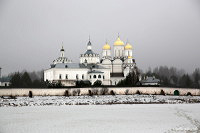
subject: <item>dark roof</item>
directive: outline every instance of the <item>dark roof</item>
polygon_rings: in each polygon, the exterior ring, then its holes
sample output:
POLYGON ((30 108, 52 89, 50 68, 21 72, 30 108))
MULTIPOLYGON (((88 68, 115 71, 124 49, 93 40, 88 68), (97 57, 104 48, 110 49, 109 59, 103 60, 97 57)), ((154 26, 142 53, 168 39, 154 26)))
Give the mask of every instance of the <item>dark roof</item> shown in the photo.
POLYGON ((87 45, 92 45, 90 41, 89 41, 87 45))
POLYGON ((77 63, 58 63, 56 64, 55 64, 53 68, 85 68, 90 69, 91 68, 102 69, 106 69, 106 68, 97 64, 86 64, 88 65, 77 63))
POLYGON ((1 79, 0 77, 0 82, 10 82, 11 78, 12 77, 2 77, 1 79))
POLYGON ((122 73, 111 73, 111 75, 109 76, 114 77, 124 77, 124 74, 122 73))
POLYGON ((87 55, 91 54, 95 54, 92 50, 88 50, 83 54, 89 54, 87 55))
POLYGON ((87 73, 103 73, 103 72, 95 70, 93 70, 89 72, 87 73))
POLYGON ((160 82, 160 80, 155 78, 156 77, 149 77, 146 79, 141 81, 141 83, 156 83, 160 82))

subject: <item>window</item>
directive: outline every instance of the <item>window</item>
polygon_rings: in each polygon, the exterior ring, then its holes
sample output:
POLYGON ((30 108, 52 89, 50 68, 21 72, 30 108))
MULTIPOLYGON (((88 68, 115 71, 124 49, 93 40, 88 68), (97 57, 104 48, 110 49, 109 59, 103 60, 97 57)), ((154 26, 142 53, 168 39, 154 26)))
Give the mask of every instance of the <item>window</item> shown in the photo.
POLYGON ((66 79, 68 79, 68 74, 66 74, 66 79))
POLYGON ((82 74, 82 79, 84 79, 84 74, 82 74))
POLYGON ((104 79, 105 79, 104 75, 103 78, 104 79))
POLYGON ((78 79, 78 74, 76 74, 76 79, 78 79))
POLYGON ((59 78, 60 79, 62 79, 62 75, 60 73, 59 78))
POLYGON ((98 78, 101 78, 101 75, 98 75, 98 78))
POLYGON ((92 76, 90 74, 90 80, 92 76))
POLYGON ((96 78, 96 75, 94 75, 93 78, 96 78))

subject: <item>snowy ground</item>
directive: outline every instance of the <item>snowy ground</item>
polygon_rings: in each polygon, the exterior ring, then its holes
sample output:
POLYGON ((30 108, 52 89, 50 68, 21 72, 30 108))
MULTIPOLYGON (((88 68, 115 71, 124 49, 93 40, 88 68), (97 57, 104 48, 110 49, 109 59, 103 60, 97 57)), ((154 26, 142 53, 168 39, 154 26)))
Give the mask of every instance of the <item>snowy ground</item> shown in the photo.
POLYGON ((56 106, 63 105, 95 105, 114 104, 141 104, 146 103, 144 104, 161 103, 168 103, 172 104, 181 103, 200 103, 200 96, 172 96, 152 95, 119 95, 111 96, 113 95, 108 95, 102 96, 99 95, 95 96, 72 96, 68 97, 60 96, 36 96, 32 98, 26 97, 16 97, 16 99, 11 99, 8 97, 0 98, 0 107, 9 106, 37 106, 56 105, 56 106))
POLYGON ((138 133, 142 132, 153 133, 188 133, 186 132, 199 133, 200 131, 200 117, 199 113, 200 109, 200 104, 128 104, 124 105, 120 104, 121 105, 84 105, 64 106, 66 105, 58 106, 41 106, 7 107, 0 107, 0 133, 69 133, 111 133, 123 133, 131 133, 135 132, 138 133))

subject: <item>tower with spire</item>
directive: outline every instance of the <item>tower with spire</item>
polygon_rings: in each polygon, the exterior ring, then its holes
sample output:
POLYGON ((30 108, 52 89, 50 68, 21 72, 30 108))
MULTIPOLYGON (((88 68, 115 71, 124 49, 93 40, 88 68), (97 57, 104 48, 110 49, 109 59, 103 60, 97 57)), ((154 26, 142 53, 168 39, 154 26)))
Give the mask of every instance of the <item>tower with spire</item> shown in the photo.
POLYGON ((62 58, 66 57, 64 55, 65 51, 63 47, 63 45, 60 51, 60 57, 62 58))
POLYGON ((117 39, 114 43, 113 48, 113 52, 114 54, 112 59, 111 54, 111 47, 107 43, 103 46, 101 62, 101 65, 106 68, 109 68, 111 71, 110 76, 111 74, 111 82, 110 84, 114 85, 118 83, 120 80, 124 79, 129 72, 133 70, 136 65, 134 58, 133 60, 133 55, 132 50, 133 50, 132 46, 129 42, 128 39, 126 45, 124 43, 120 38, 119 33, 117 39))
POLYGON ((124 56, 124 43, 125 42, 121 41, 119 34, 118 35, 117 39, 114 43, 114 58, 123 58, 124 56))
POLYGON ((106 44, 103 46, 102 53, 102 59, 111 59, 111 48, 107 41, 106 40, 106 44))
POLYGON ((65 50, 63 46, 62 46, 60 50, 60 57, 58 57, 58 58, 54 60, 52 65, 58 64, 61 63, 71 63, 72 61, 73 60, 69 60, 66 56, 65 58, 65 50))
POLYGON ((92 44, 90 40, 90 37, 89 40, 87 44, 87 49, 85 53, 80 55, 80 64, 86 63, 85 64, 87 63, 88 64, 96 64, 100 63, 100 58, 99 54, 93 52, 92 49, 92 44))
POLYGON ((86 82, 90 81, 93 85, 97 80, 101 81, 103 85, 116 85, 117 83, 125 78, 129 72, 136 70, 135 68, 136 64, 134 59, 133 56, 133 48, 131 44, 127 41, 126 44, 120 39, 119 34, 116 40, 113 45, 113 51, 111 51, 111 47, 107 41, 105 43, 102 48, 102 55, 101 60, 99 54, 93 52, 93 46, 89 36, 89 39, 86 46, 86 51, 82 54, 80 54, 80 61, 76 63, 75 63, 68 59, 65 55, 66 50, 64 49, 63 44, 60 50, 60 56, 56 59, 52 63, 50 68, 44 71, 44 79, 45 81, 54 82, 61 82, 63 85, 68 86, 75 86, 77 82, 78 81, 82 81, 86 82))

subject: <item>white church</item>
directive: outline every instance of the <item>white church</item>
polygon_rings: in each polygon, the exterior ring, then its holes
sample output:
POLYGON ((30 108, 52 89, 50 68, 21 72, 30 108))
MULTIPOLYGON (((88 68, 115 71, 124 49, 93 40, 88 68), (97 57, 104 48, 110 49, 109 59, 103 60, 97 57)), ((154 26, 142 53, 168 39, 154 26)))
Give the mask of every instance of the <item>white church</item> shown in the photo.
POLYGON ((85 53, 80 55, 80 61, 79 63, 75 63, 71 60, 66 57, 65 56, 65 51, 63 47, 60 51, 60 57, 53 61, 50 68, 44 71, 44 80, 47 81, 52 82, 56 82, 60 81, 64 86, 75 86, 77 81, 81 80, 85 81, 89 81, 93 84, 96 80, 100 80, 101 81, 103 85, 116 85, 120 80, 124 79, 129 72, 134 70, 136 65, 135 60, 133 57, 132 48, 131 44, 128 43, 128 41, 125 45, 124 42, 120 40, 120 39, 119 35, 117 39, 114 43, 113 51, 114 55, 112 56, 111 52, 111 48, 109 44, 106 42, 107 43, 103 46, 102 53, 102 57, 98 54, 93 52, 92 48, 92 44, 90 40, 87 44, 87 49, 85 53))

